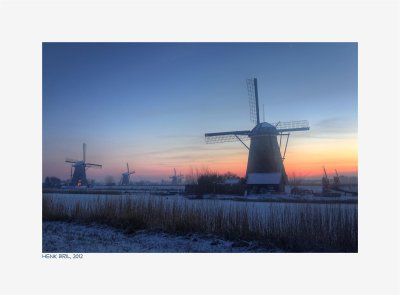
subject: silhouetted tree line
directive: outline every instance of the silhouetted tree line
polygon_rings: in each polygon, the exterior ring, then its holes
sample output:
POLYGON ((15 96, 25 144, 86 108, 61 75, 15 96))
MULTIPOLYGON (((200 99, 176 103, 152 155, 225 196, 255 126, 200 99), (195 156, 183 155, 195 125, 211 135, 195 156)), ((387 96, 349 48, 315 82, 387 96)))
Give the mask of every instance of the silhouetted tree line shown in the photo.
MULTIPOLYGON (((212 173, 199 175, 199 176, 197 180, 197 184, 200 186, 204 186, 216 184, 222 184, 226 181, 225 180, 234 178, 239 179, 239 175, 238 177, 235 173, 228 172, 224 174, 212 173)), ((241 179, 240 183, 244 183, 244 179, 241 179)))
POLYGON ((60 179, 56 177, 46 177, 43 186, 47 188, 60 188, 62 185, 62 183, 60 179))
POLYGON ((185 192, 191 194, 232 194, 243 195, 245 188, 245 178, 240 178, 236 174, 229 172, 222 174, 218 174, 217 172, 213 172, 207 169, 203 169, 202 173, 197 173, 197 178, 192 183, 185 186, 185 192), (236 179, 240 179, 239 183, 231 184, 226 184, 225 181, 232 178, 236 179))

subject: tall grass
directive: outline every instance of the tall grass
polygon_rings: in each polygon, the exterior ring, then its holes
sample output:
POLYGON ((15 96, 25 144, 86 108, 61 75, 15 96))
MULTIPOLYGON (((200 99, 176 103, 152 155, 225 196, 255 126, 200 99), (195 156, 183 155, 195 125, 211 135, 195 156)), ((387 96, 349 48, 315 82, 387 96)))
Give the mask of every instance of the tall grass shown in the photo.
POLYGON ((230 240, 254 240, 265 246, 277 247, 290 252, 357 252, 358 223, 357 208, 346 205, 336 205, 290 204, 273 204, 266 206, 261 210, 242 203, 239 207, 233 204, 225 205, 211 201, 207 202, 185 201, 167 201, 163 198, 130 198, 119 196, 100 198, 87 202, 61 202, 49 196, 43 196, 43 221, 50 221, 55 220, 104 223, 122 229, 128 233, 132 233, 139 229, 162 230, 170 233, 181 234, 196 232, 200 233, 217 235, 230 240))

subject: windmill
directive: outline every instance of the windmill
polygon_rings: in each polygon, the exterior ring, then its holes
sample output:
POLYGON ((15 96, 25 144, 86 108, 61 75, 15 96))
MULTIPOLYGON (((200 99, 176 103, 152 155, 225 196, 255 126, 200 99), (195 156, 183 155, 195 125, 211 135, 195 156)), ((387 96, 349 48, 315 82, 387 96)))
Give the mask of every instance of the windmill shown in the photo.
POLYGON ((181 174, 177 175, 176 170, 174 167, 174 175, 170 177, 172 179, 171 183, 174 185, 180 184, 182 181, 183 175, 181 174))
POLYGON ((88 182, 86 176, 86 170, 91 167, 96 168, 100 168, 103 166, 98 164, 88 163, 86 161, 86 145, 87 144, 83 143, 83 160, 80 161, 67 158, 65 162, 67 163, 71 163, 72 164, 71 169, 71 180, 70 185, 75 186, 87 186, 88 182), (72 168, 74 168, 73 175, 72 172, 72 168))
POLYGON ((121 185, 129 185, 130 179, 130 175, 135 173, 135 171, 131 171, 130 172, 128 163, 126 164, 127 168, 127 172, 122 173, 120 184, 121 185))
POLYGON ((236 141, 240 141, 249 151, 246 175, 247 185, 254 188, 258 188, 262 187, 279 191, 284 190, 284 185, 288 182, 287 177, 283 163, 285 159, 290 133, 296 131, 305 131, 309 130, 309 124, 307 120, 297 121, 272 123, 260 122, 258 93, 257 78, 247 79, 247 85, 249 97, 250 117, 255 126, 252 130, 233 131, 213 133, 205 133, 206 144, 236 141), (250 147, 245 142, 245 140, 250 140, 250 147), (286 138, 285 144, 282 143, 282 138, 286 138))

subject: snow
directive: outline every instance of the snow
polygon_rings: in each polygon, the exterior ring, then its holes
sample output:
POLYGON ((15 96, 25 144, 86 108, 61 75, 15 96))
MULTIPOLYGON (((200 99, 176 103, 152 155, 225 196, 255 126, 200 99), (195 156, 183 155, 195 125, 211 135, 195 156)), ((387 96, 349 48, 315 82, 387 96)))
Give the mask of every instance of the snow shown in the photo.
MULTIPOLYGON (((175 202, 177 201, 186 203, 191 201, 200 202, 209 202, 212 200, 219 202, 217 203, 231 206, 233 201, 238 206, 245 205, 250 206, 255 202, 259 203, 262 202, 279 202, 302 203, 351 203, 356 204, 358 201, 358 197, 350 195, 342 195, 338 197, 326 197, 310 195, 293 195, 288 192, 286 193, 276 193, 250 194, 246 196, 224 195, 212 194, 214 195, 205 195, 201 197, 193 196, 188 195, 188 196, 178 194, 174 195, 162 196, 155 195, 148 192, 135 193, 127 192, 122 195, 110 195, 97 193, 91 194, 90 193, 80 194, 78 192, 75 194, 51 193, 45 193, 42 195, 49 197, 55 201, 65 201, 69 203, 74 203, 78 201, 82 203, 87 203, 92 201, 118 198, 127 200, 132 198, 139 199, 157 199, 169 202, 175 202)), ((321 192, 323 188, 319 187, 307 186, 303 186, 300 188, 313 190, 315 192, 321 192)))
POLYGON ((197 252, 204 253, 225 253, 256 252, 282 252, 276 248, 266 248, 258 246, 257 242, 231 241, 227 241, 211 235, 190 234, 179 236, 168 234, 164 232, 150 231, 139 231, 134 234, 126 234, 122 231, 108 226, 96 224, 84 224, 53 221, 51 222, 43 222, 43 247, 42 252, 47 253, 132 253, 193 253, 197 252))
MULTIPOLYGON (((347 195, 342 195, 338 197, 326 197, 310 195, 293 195, 289 193, 266 193, 264 194, 250 194, 246 196, 220 195, 205 195, 200 199, 207 200, 227 200, 244 202, 248 204, 254 202, 277 203, 281 202, 294 203, 324 203, 328 204, 331 203, 338 204, 343 203, 356 204, 358 200, 357 196, 347 195)), ((198 198, 194 196, 189 196, 186 198, 193 199, 198 198)))

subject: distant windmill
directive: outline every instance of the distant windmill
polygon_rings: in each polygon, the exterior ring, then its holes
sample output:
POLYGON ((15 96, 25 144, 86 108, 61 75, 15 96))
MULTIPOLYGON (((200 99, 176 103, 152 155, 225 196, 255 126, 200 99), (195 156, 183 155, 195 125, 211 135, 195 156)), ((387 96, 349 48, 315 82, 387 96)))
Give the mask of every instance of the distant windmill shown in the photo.
POLYGON ((183 175, 181 174, 177 175, 176 170, 174 167, 174 175, 170 177, 172 179, 171 183, 174 185, 181 184, 183 177, 183 175))
POLYGON ((83 160, 81 161, 70 159, 67 158, 65 162, 68 163, 72 163, 71 170, 71 180, 70 185, 75 186, 87 186, 88 182, 86 176, 86 169, 87 169, 91 167, 97 168, 101 168, 103 166, 98 164, 86 163, 86 145, 87 144, 83 143, 83 160), (72 172, 72 168, 74 168, 73 175, 72 172))
POLYGON ((251 120, 256 126, 251 130, 210 133, 205 134, 206 143, 214 143, 227 142, 239 140, 249 151, 247 169, 246 174, 247 184, 251 186, 271 188, 275 190, 282 191, 287 181, 287 176, 284 167, 283 162, 285 158, 290 132, 297 131, 305 131, 310 129, 308 121, 298 121, 271 123, 264 122, 260 123, 258 93, 257 78, 247 80, 247 84, 249 97, 250 113, 251 120), (282 140, 282 136, 286 136, 286 142, 284 148, 283 155, 281 155, 282 140), (244 143, 245 140, 250 140, 250 147, 244 143))
POLYGON ((121 185, 129 185, 130 181, 130 175, 135 173, 135 171, 131 171, 130 172, 128 163, 126 164, 127 168, 127 172, 122 173, 120 184, 121 185))

